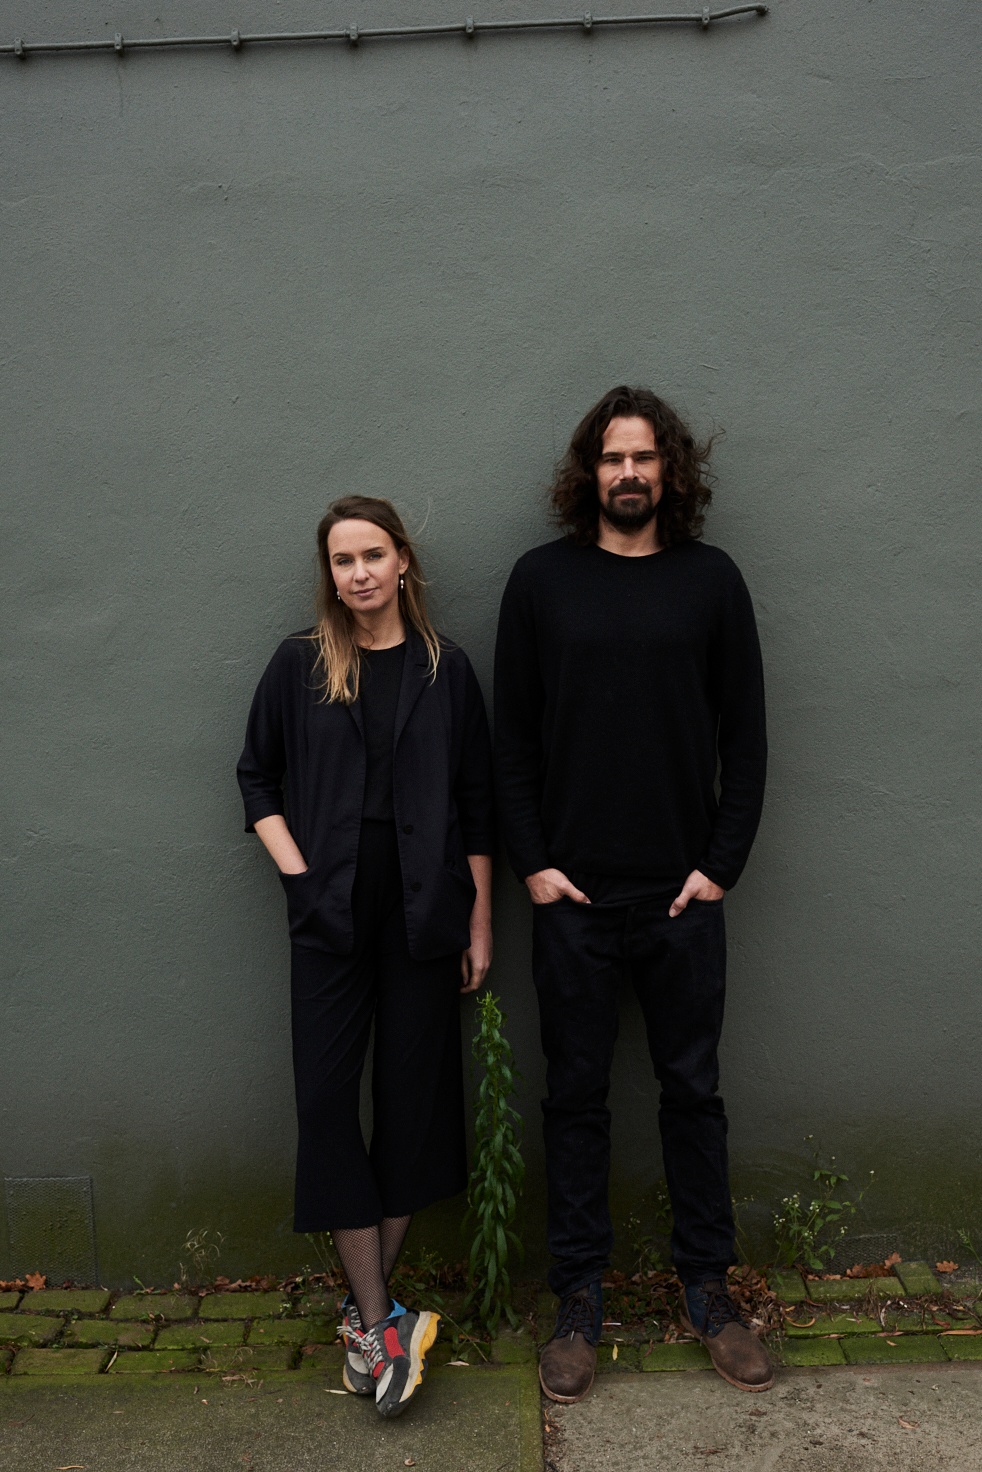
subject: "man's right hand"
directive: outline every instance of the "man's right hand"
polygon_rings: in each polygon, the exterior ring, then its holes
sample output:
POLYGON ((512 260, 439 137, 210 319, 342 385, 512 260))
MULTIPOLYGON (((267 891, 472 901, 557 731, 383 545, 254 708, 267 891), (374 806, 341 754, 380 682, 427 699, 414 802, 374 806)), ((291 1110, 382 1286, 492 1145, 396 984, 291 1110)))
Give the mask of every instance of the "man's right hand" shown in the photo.
POLYGON ((581 891, 557 868, 548 868, 526 876, 524 881, 529 891, 533 904, 548 905, 564 897, 568 897, 578 903, 590 904, 588 897, 581 891))

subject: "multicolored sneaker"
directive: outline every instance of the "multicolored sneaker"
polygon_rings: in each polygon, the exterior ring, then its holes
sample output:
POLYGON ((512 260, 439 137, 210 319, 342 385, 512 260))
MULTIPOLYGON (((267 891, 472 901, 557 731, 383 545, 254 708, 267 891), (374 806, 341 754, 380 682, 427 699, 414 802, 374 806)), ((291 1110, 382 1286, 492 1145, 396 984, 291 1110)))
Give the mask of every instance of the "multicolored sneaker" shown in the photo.
POLYGON ((376 1407, 381 1415, 388 1418, 400 1415, 420 1389, 426 1370, 426 1355, 435 1341, 441 1316, 429 1311, 418 1312, 410 1311, 384 1319, 367 1331, 348 1330, 357 1345, 375 1383, 376 1407))
MULTIPOLYGON (((348 1293, 341 1305, 343 1320, 338 1330, 345 1343, 345 1362, 342 1374, 342 1383, 349 1392, 360 1395, 375 1395, 376 1383, 358 1345, 356 1336, 361 1335, 363 1331, 359 1311, 353 1298, 348 1293)), ((389 1317, 394 1318, 406 1313, 406 1309, 393 1299, 389 1317)))

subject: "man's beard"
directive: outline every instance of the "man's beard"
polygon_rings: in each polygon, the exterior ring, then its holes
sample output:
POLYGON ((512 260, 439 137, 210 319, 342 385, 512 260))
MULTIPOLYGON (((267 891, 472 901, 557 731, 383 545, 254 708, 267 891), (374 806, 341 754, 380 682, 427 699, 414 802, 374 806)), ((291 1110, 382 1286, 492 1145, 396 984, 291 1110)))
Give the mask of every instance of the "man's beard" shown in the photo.
POLYGON ((603 517, 611 526, 623 531, 636 531, 645 527, 657 515, 657 504, 653 498, 651 488, 646 482, 635 480, 618 482, 612 489, 608 504, 601 508, 603 517), (637 494, 638 499, 632 503, 625 504, 618 493, 628 490, 637 494))

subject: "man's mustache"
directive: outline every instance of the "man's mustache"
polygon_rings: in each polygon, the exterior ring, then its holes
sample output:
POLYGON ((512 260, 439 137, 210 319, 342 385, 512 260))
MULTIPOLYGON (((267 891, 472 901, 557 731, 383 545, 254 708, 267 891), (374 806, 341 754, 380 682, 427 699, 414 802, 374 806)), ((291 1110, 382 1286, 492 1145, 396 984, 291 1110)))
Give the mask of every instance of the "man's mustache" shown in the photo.
POLYGON ((615 483, 612 487, 610 494, 614 496, 627 493, 647 495, 651 495, 651 488, 649 484, 636 478, 615 483))

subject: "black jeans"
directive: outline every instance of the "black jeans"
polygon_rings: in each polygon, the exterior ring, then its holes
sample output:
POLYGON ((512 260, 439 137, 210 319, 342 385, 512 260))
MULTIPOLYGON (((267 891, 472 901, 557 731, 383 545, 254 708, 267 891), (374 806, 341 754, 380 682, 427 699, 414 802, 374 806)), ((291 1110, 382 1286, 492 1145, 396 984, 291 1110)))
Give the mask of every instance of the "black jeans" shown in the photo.
POLYGON ((556 1261, 549 1274, 550 1287, 560 1297, 604 1274, 613 1242, 608 1200, 610 1114, 606 1104, 618 1024, 618 989, 625 979, 632 981, 644 1015, 650 1054, 661 1089, 659 1115, 665 1173, 673 1211, 672 1254, 677 1274, 687 1285, 724 1272, 736 1260, 726 1145, 727 1121, 718 1088, 717 1048, 722 1024, 725 988, 725 934, 722 902, 691 902, 682 914, 670 920, 667 901, 592 907, 566 899, 534 908, 533 970, 539 1000, 542 1044, 546 1059, 548 1096, 543 1102, 548 1198, 548 1247, 556 1261))

